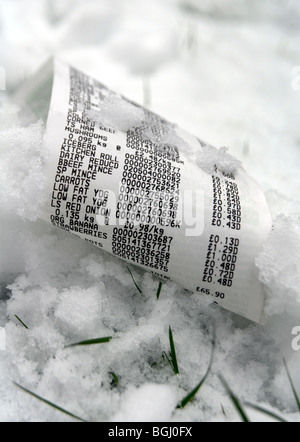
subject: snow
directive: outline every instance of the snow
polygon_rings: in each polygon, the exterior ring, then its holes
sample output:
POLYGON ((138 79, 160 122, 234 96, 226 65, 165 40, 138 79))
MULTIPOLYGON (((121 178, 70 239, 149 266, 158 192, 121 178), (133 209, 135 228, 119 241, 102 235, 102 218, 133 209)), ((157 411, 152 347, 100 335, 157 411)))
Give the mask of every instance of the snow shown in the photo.
POLYGON ((94 122, 122 131, 126 131, 134 128, 139 126, 140 122, 144 120, 144 111, 140 108, 129 102, 122 99, 122 97, 114 94, 110 94, 104 98, 101 104, 101 108, 99 112, 91 111, 86 111, 86 115, 88 119, 94 122))
POLYGON ((16 214, 24 219, 36 220, 38 216, 37 211, 39 205, 45 197, 44 189, 45 179, 42 162, 43 157, 42 146, 42 138, 44 133, 42 120, 28 127, 12 127, 6 130, 1 130, 1 139, 3 144, 0 152, 1 158, 0 168, 1 178, 1 202, 3 206, 13 207, 16 214), (9 166, 14 163, 13 169, 9 166))
POLYGON ((111 421, 144 422, 167 422, 171 419, 172 411, 177 406, 176 395, 173 388, 167 385, 162 385, 156 384, 146 383, 138 388, 134 387, 129 388, 122 400, 119 412, 114 417, 111 421))
POLYGON ((216 168, 228 174, 235 174, 240 166, 241 166, 241 162, 239 160, 228 153, 229 147, 222 147, 217 149, 212 146, 207 145, 203 145, 199 150, 196 155, 196 164, 208 173, 212 174, 216 168))
MULTIPOLYGON (((285 357, 297 390, 300 394, 299 353, 291 349, 293 327, 300 326, 299 258, 300 252, 299 193, 300 189, 299 166, 300 160, 298 118, 300 94, 297 75, 300 62, 299 33, 300 8, 296 0, 287 2, 263 0, 237 2, 230 0, 193 1, 165 0, 92 1, 1 0, 0 65, 6 69, 7 91, 0 91, 0 220, 0 326, 5 329, 6 351, 0 350, 0 421, 68 421, 72 419, 23 392, 13 382, 18 383, 75 414, 91 421, 239 421, 238 416, 219 379, 221 374, 241 400, 262 405, 291 421, 299 421, 296 404, 283 363, 285 357), (27 127, 21 125, 9 97, 23 78, 28 77, 53 54, 90 74, 114 91, 142 104, 146 76, 151 93, 151 110, 221 150, 207 149, 207 161, 201 163, 203 155, 196 156, 195 161, 208 170, 214 162, 233 170, 241 164, 257 181, 265 192, 273 219, 273 230, 256 262, 260 277, 266 288, 266 326, 259 326, 208 303, 207 298, 187 292, 170 282, 164 283, 159 301, 155 298, 159 281, 151 274, 132 268, 134 276, 143 293, 138 292, 124 263, 39 220, 45 200, 42 141, 44 122, 38 121, 27 127), (200 382, 208 367, 212 346, 213 324, 217 325, 214 363, 206 382, 193 401, 183 409, 176 409, 176 404, 200 382), (163 354, 169 351, 168 327, 173 331, 180 374, 175 375, 163 354), (102 336, 113 336, 111 342, 95 346, 65 348, 71 343, 102 336), (110 371, 118 376, 119 382, 114 386, 110 371), (27 329, 17 320, 16 315, 27 325, 27 329)), ((118 119, 112 123, 133 126, 142 116, 130 110, 130 119, 124 122, 116 112, 117 100, 110 113, 118 119)), ((252 420, 267 420, 266 416, 246 409, 252 420)), ((170 142, 171 131, 162 142, 170 142)))
POLYGON ((300 287, 299 283, 300 271, 299 267, 300 259, 299 253, 300 249, 300 229, 299 220, 295 220, 282 215, 276 218, 272 232, 261 253, 258 257, 256 263, 260 271, 260 278, 268 288, 269 294, 267 301, 265 310, 267 315, 271 315, 287 312, 291 314, 300 309, 300 287), (285 295, 283 300, 281 295, 283 291, 285 295))

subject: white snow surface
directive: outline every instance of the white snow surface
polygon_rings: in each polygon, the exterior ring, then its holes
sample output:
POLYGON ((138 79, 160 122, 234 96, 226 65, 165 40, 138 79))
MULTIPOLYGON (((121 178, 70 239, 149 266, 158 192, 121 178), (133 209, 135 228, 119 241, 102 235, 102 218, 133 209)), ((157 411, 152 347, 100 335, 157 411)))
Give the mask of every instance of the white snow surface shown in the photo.
MULTIPOLYGON (((6 349, 0 348, 0 421, 70 421, 74 419, 43 403, 17 387, 17 383, 87 421, 153 421, 185 422, 240 421, 239 417, 220 381, 220 375, 224 377, 242 403, 246 401, 266 407, 290 421, 300 421, 300 416, 283 362, 285 358, 296 388, 300 395, 299 352, 292 348, 293 328, 300 325, 300 190, 299 85, 300 45, 300 7, 297 1, 245 0, 241 2, 230 0, 126 0, 89 1, 75 0, 0 0, 0 64, 6 71, 6 92, 0 90, 0 328, 6 332, 6 349), (265 284, 267 323, 262 327, 208 303, 205 297, 187 292, 171 282, 164 284, 158 301, 156 295, 158 280, 151 274, 132 267, 135 279, 144 294, 138 292, 124 263, 84 242, 39 220, 45 197, 42 140, 45 122, 39 121, 25 128, 18 122, 17 109, 10 103, 10 95, 22 81, 53 55, 94 76, 114 91, 142 104, 146 93, 151 96, 151 110, 220 149, 211 160, 227 165, 241 164, 263 187, 273 219, 273 230, 256 261, 261 281, 265 284), (216 330, 216 342, 213 364, 207 380, 192 402, 182 409, 175 407, 199 382, 205 374, 210 360, 214 325, 216 330), (168 328, 172 328, 180 373, 175 375, 165 356, 170 351, 168 328), (87 347, 66 347, 76 341, 112 335, 111 342, 87 347), (114 382, 111 372, 118 376, 118 383, 114 382)), ((249 417, 255 421, 273 420, 246 407, 249 417)), ((140 116, 138 110, 128 123, 133 124, 140 116)))

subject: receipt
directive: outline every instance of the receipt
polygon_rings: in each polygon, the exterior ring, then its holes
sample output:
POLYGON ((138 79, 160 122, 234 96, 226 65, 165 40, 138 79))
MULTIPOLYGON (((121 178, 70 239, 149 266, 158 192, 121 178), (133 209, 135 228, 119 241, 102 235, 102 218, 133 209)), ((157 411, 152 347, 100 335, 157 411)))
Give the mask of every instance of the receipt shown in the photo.
POLYGON ((130 263, 153 273, 164 280, 171 280, 188 290, 207 297, 222 307, 258 323, 263 320, 264 291, 254 262, 271 230, 271 218, 263 192, 258 185, 237 162, 229 165, 214 160, 217 156, 217 150, 163 118, 110 90, 97 80, 58 60, 52 60, 19 92, 19 101, 26 103, 27 115, 42 116, 46 121, 44 144, 48 159, 46 166, 48 204, 43 215, 46 221, 130 263))

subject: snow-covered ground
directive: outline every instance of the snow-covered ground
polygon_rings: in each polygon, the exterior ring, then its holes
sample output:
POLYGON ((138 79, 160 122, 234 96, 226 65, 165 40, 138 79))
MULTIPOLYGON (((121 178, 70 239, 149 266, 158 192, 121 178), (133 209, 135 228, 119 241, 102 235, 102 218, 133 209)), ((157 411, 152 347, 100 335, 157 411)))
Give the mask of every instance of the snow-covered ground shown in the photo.
MULTIPOLYGON (((239 421, 239 417, 220 381, 222 375, 242 402, 246 401, 261 405, 292 421, 299 421, 300 415, 283 362, 285 358, 296 388, 300 395, 299 352, 300 339, 291 333, 295 327, 300 327, 300 176, 299 172, 300 156, 299 114, 300 96, 300 8, 298 0, 126 0, 50 0, 0 0, 0 61, 1 87, 4 69, 6 74, 6 91, 0 90, 0 245, 0 421, 67 421, 72 419, 27 394, 16 386, 14 381, 88 421, 239 421), (152 275, 133 268, 134 276, 143 293, 138 292, 124 263, 39 220, 39 212, 45 197, 41 141, 44 129, 40 121, 29 127, 21 127, 8 97, 18 85, 48 59, 52 54, 95 77, 112 89, 142 104, 216 147, 227 146, 264 189, 275 226, 257 261, 261 280, 265 283, 267 324, 262 327, 209 304, 204 296, 188 293, 172 283, 164 284, 159 300, 155 298, 158 282, 152 275), (216 327, 215 354, 210 374, 194 400, 183 409, 175 409, 178 402, 199 383, 207 369, 211 353, 214 323, 216 327), (164 354, 169 352, 169 326, 173 331, 180 374, 175 375, 164 354), (65 348, 69 343, 101 336, 113 336, 110 342, 94 346, 65 348), (119 382, 114 385, 111 372, 118 376, 119 382), (16 316, 29 328, 24 327, 16 316)), ((252 420, 266 420, 266 415, 245 408, 252 420)))

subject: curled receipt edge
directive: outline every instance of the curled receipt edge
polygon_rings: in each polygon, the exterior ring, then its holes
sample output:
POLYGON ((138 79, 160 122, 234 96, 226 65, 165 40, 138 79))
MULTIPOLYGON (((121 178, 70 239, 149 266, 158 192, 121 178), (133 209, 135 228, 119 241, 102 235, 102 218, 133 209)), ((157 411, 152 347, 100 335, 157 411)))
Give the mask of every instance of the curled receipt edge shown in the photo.
POLYGON ((15 98, 22 110, 20 116, 25 124, 41 118, 46 122, 44 146, 47 157, 46 167, 48 201, 43 217, 47 221, 132 264, 152 272, 162 279, 171 280, 188 290, 208 297, 222 307, 258 323, 264 323, 264 288, 259 280, 255 260, 272 228, 271 216, 262 190, 238 163, 233 166, 224 152, 225 163, 220 160, 219 151, 150 111, 111 91, 97 80, 54 58, 17 91, 15 98))

